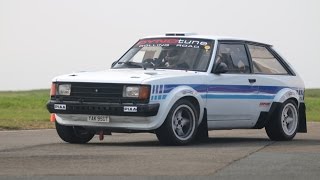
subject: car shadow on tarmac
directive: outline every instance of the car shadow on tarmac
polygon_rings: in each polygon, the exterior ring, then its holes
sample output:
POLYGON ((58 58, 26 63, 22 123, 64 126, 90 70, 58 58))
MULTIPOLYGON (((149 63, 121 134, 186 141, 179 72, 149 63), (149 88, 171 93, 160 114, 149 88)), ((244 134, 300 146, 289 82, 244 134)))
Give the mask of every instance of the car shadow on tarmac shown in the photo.
MULTIPOLYGON (((192 147, 194 148, 196 146, 201 147, 206 146, 204 147, 213 146, 220 146, 218 147, 225 146, 231 147, 234 146, 238 147, 241 146, 256 146, 256 144, 259 144, 264 143, 262 144, 273 142, 266 138, 253 138, 233 137, 211 137, 204 141, 196 141, 188 145, 182 146, 172 146, 175 147, 192 147)), ((155 147, 153 146, 160 147, 167 147, 169 146, 161 145, 156 139, 154 140, 139 141, 138 139, 135 141, 130 141, 124 142, 126 141, 114 142, 107 142, 107 140, 99 142, 91 142, 85 145, 92 146, 120 146, 118 147, 125 146, 148 147, 155 147)))
MULTIPOLYGON (((186 148, 190 147, 194 148, 195 146, 202 147, 210 147, 208 146, 217 147, 225 147, 223 146, 232 147, 236 147, 245 146, 247 147, 254 146, 262 144, 272 144, 276 142, 277 141, 271 141, 271 140, 267 138, 257 137, 209 137, 207 140, 203 141, 196 141, 188 145, 182 146, 179 146, 181 147, 185 147, 186 148)), ((123 146, 148 147, 170 147, 165 145, 161 145, 157 139, 151 140, 140 140, 137 138, 136 140, 124 141, 114 142, 116 141, 109 142, 106 140, 99 142, 91 142, 85 145, 90 146, 112 146, 119 147, 123 146)), ((300 146, 313 145, 320 145, 320 140, 314 139, 294 139, 291 141, 279 141, 276 143, 283 145, 287 144, 290 145, 300 146)), ((180 147, 176 146, 171 146, 173 147, 180 147)))

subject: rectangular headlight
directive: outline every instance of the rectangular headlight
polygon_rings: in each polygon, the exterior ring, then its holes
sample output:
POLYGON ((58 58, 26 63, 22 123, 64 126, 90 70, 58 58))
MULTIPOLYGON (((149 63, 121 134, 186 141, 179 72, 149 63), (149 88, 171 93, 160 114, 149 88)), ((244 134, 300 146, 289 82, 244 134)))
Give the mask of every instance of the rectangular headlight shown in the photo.
POLYGON ((123 97, 129 97, 138 98, 139 96, 140 86, 124 86, 123 95, 123 97))
POLYGON ((64 95, 69 96, 71 93, 71 84, 61 84, 59 85, 58 86, 58 95, 64 95))
POLYGON ((123 97, 128 97, 142 99, 148 99, 150 95, 150 86, 146 85, 127 85, 129 86, 124 86, 123 93, 123 97))

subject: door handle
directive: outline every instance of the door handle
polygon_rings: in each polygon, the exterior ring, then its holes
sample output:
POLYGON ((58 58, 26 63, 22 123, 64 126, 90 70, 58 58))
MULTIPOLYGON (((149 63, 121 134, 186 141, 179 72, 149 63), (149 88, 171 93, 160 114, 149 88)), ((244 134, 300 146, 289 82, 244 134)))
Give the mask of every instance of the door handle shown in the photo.
POLYGON ((249 83, 251 83, 251 84, 256 82, 256 79, 248 79, 249 83))

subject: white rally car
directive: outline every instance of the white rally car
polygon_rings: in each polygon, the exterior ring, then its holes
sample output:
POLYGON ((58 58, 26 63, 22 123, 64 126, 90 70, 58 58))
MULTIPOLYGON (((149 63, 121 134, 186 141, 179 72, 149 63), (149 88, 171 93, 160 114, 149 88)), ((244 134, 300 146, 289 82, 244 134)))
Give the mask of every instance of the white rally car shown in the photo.
POLYGON ((62 140, 71 143, 85 143, 91 140, 95 134, 99 134, 101 139, 106 134, 113 132, 148 132, 155 133, 162 144, 171 145, 181 145, 189 143, 195 139, 204 139, 208 137, 208 130, 233 129, 254 129, 265 128, 267 133, 271 140, 291 140, 299 132, 307 132, 304 99, 304 83, 296 72, 270 45, 262 43, 235 38, 196 35, 192 33, 168 33, 162 36, 152 36, 141 39, 128 50, 118 61, 114 62, 111 69, 97 72, 85 72, 68 74, 54 78, 51 90, 51 98, 47 105, 52 120, 56 122, 56 130, 62 140))

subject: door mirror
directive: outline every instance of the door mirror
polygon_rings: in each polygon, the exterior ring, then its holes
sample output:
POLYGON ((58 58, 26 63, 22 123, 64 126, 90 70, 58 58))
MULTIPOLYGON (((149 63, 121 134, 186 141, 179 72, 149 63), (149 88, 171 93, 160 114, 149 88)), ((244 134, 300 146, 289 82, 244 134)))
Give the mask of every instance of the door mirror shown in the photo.
POLYGON ((219 74, 228 72, 228 68, 226 64, 224 62, 220 62, 213 71, 214 74, 219 74))

